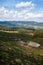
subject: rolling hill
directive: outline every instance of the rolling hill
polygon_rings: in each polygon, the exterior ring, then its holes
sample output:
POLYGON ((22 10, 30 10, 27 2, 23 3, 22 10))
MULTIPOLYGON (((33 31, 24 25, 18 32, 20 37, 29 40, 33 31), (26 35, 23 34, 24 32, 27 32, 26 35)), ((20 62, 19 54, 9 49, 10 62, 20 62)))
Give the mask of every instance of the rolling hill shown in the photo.
POLYGON ((27 28, 34 29, 38 29, 42 28, 43 30, 43 22, 39 22, 31 21, 0 21, 0 25, 8 26, 12 27, 23 28, 27 28))

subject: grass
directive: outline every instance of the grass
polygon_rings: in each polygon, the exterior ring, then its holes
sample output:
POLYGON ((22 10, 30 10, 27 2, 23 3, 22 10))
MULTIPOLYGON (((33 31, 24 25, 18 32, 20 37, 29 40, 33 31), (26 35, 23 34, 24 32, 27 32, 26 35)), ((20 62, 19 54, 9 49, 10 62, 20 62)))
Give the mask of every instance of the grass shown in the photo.
POLYGON ((39 49, 31 48, 30 49, 25 46, 24 46, 19 45, 18 47, 17 41, 7 41, 9 42, 0 41, 0 59, 1 65, 30 65, 28 64, 33 65, 35 65, 33 64, 40 65, 38 63, 40 63, 41 65, 43 58, 42 60, 43 56, 40 56, 40 53, 37 54, 37 51, 41 51, 39 49), (38 60, 38 58, 41 58, 41 60, 38 60), (31 55, 30 53, 31 50, 31 55), (33 52, 33 50, 34 50, 34 51, 33 52), (39 62, 39 61, 40 61, 41 62, 39 62))
POLYGON ((43 38, 39 37, 35 38, 35 36, 28 35, 24 33, 17 33, 19 34, 14 33, 16 34, 12 33, 0 32, 0 65, 43 65, 43 48, 35 48, 24 45, 22 45, 17 41, 15 41, 11 39, 9 39, 9 37, 14 38, 12 37, 18 38, 22 38, 27 41, 28 40, 30 40, 40 42, 40 43, 42 46, 43 38))

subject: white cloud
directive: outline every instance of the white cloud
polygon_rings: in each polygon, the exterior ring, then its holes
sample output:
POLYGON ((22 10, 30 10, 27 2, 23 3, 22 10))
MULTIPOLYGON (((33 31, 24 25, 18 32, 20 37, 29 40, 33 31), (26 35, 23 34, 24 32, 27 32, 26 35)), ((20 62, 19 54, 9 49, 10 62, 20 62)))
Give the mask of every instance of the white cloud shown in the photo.
POLYGON ((16 3, 16 8, 25 7, 34 7, 34 5, 31 1, 29 2, 21 2, 17 4, 16 3))
POLYGON ((29 11, 28 9, 20 11, 10 10, 7 9, 3 7, 1 8, 0 9, 0 20, 31 20, 36 21, 41 20, 42 17, 43 19, 43 12, 39 12, 35 13, 29 11))
POLYGON ((27 13, 26 16, 28 18, 38 18, 43 17, 43 15, 40 13, 34 14, 36 13, 27 13))
POLYGON ((39 18, 43 17, 43 13, 39 13, 41 12, 37 13, 39 12, 35 13, 29 12, 28 10, 24 10, 20 12, 19 11, 17 15, 19 19, 20 18, 23 19, 21 18, 26 19, 32 18, 31 19, 39 18))
POLYGON ((0 19, 8 20, 11 19, 9 20, 13 19, 14 16, 15 18, 17 11, 11 10, 5 9, 7 8, 2 7, 1 9, 0 7, 0 19))

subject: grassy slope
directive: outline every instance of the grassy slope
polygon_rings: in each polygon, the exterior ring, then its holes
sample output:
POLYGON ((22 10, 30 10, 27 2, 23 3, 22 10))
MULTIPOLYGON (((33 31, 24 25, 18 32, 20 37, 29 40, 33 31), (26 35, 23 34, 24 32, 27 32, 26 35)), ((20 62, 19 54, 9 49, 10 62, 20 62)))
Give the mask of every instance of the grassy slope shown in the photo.
POLYGON ((19 42, 18 44, 18 41, 10 40, 8 39, 9 35, 11 37, 18 37, 26 39, 29 39, 29 40, 34 38, 32 38, 33 37, 23 34, 14 34, 2 32, 0 32, 0 36, 4 36, 1 38, 0 39, 0 65, 43 65, 43 55, 42 57, 43 53, 43 49, 38 48, 34 48, 25 46, 26 45, 21 46, 19 42), (4 37, 4 38, 3 39, 3 37, 4 37), (30 38, 29 38, 29 37, 30 37, 30 38))
POLYGON ((17 45, 17 41, 10 41, 4 42, 6 41, 0 41, 0 64, 3 65, 30 65, 28 64, 33 65, 39 65, 40 64, 41 65, 43 62, 42 63, 43 59, 43 56, 40 56, 41 53, 42 55, 43 50, 41 49, 42 50, 29 47, 28 49, 28 47, 19 45, 19 42, 17 45), (40 62, 39 63, 39 61, 40 61, 40 62))

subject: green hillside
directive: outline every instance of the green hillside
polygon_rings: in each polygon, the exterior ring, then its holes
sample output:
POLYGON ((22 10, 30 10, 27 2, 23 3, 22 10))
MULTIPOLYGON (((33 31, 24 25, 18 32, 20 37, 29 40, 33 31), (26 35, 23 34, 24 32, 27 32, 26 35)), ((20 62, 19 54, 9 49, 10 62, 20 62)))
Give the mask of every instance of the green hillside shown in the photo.
POLYGON ((0 65, 43 65, 43 30, 29 30, 23 29, 25 30, 21 29, 22 30, 19 29, 15 30, 20 32, 18 33, 10 33, 6 31, 7 32, 1 31, 0 32, 0 65), (21 39, 27 42, 28 41, 33 41, 37 42, 42 46, 38 48, 37 48, 25 45, 22 45, 21 42, 20 44, 18 40, 21 39), (32 33, 33 33, 33 35, 29 34, 32 33))

